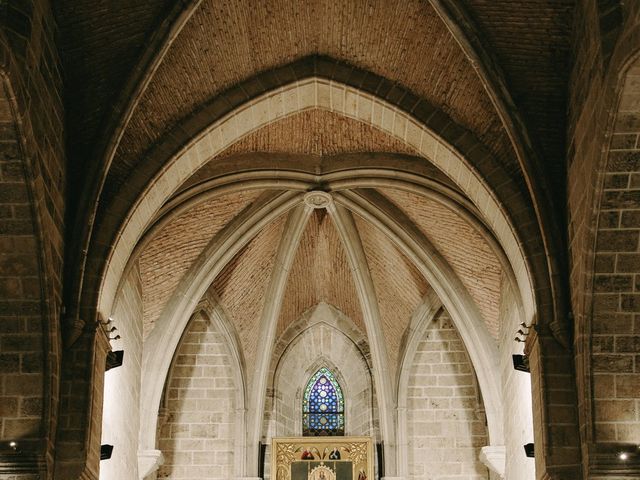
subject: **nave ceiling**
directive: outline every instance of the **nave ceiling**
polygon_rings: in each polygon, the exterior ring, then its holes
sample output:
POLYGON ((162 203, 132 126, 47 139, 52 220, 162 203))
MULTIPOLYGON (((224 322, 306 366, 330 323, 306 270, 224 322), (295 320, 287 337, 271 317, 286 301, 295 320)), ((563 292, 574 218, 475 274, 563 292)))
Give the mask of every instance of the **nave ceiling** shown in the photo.
MULTIPOLYGON (((301 191, 317 189, 332 190, 331 181, 336 182, 336 195, 344 194, 344 183, 391 168, 410 176, 412 171, 430 177, 434 185, 460 199, 464 198, 445 176, 424 159, 411 154, 412 150, 376 128, 315 108, 284 118, 245 137, 200 168, 165 205, 153 226, 148 229, 136 254, 140 267, 145 308, 144 332, 147 336, 172 297, 180 294, 180 285, 188 271, 195 269, 207 244, 252 205, 263 201, 263 187, 277 192, 287 185, 286 176, 307 175, 307 187, 294 187, 301 191), (260 174, 270 186, 242 188, 243 174, 249 180, 260 174)), ((391 371, 395 375, 413 317, 431 287, 414 263, 391 238, 367 219, 352 213, 354 226, 365 255, 363 264, 353 268, 331 214, 324 207, 311 212, 292 255, 292 261, 281 296, 275 338, 279 337, 306 312, 321 303, 329 304, 351 320, 363 334, 367 334, 354 268, 366 270, 371 277, 383 335, 391 371)), ((401 213, 401 217, 429 240, 461 282, 489 334, 496 340, 499 330, 498 320, 504 254, 469 202, 458 203, 428 189, 418 190, 410 181, 387 184, 382 180, 378 189, 349 187, 346 191, 372 191, 401 213)), ((214 294, 238 336, 248 373, 254 371, 256 346, 263 338, 260 323, 278 249, 289 233, 285 227, 289 210, 261 229, 224 267, 207 290, 214 294)))

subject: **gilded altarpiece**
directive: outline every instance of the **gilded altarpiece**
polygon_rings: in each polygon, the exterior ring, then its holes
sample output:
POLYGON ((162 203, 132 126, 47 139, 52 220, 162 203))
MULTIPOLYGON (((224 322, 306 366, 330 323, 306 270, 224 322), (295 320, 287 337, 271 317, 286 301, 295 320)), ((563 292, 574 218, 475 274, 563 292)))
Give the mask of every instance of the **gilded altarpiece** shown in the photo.
POLYGON ((273 438, 272 445, 272 463, 271 478, 275 480, 374 480, 374 475, 372 441, 370 437, 357 437, 328 436, 324 437, 289 437, 273 438))

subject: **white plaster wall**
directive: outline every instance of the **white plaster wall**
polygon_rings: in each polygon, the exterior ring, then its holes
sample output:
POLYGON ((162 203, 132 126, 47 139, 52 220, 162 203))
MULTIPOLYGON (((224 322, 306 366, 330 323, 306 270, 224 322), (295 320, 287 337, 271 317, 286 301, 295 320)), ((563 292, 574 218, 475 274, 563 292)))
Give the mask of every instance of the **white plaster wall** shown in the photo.
POLYGON ((500 361, 503 383, 505 452, 506 457, 505 478, 509 480, 535 480, 535 462, 533 458, 527 458, 524 451, 523 445, 534 441, 533 434, 532 399, 530 373, 516 371, 513 367, 512 354, 523 354, 524 343, 514 341, 517 332, 523 319, 517 308, 515 293, 512 287, 503 278, 500 311, 500 327, 501 357, 500 361))
POLYGON ((100 462, 100 480, 138 480, 138 433, 140 421, 140 412, 139 407, 142 348, 142 323, 143 315, 140 277, 136 262, 117 297, 112 317, 118 330, 111 335, 119 334, 122 338, 112 342, 112 350, 124 350, 124 358, 123 365, 105 373, 105 382, 102 431, 102 444, 112 444, 114 448, 111 459, 100 462))
POLYGON ((487 444, 487 431, 484 419, 483 408, 471 363, 463 344, 447 313, 441 310, 427 329, 418 346, 410 371, 407 401, 408 436, 409 446, 408 451, 409 473, 411 479, 448 480, 456 479, 479 480, 488 478, 488 470, 479 460, 480 449, 487 444))
POLYGON ((165 462, 158 472, 158 479, 229 479, 233 477, 235 412, 238 395, 233 373, 231 356, 225 338, 204 315, 197 313, 191 321, 176 353, 166 388, 166 418, 160 420, 159 448, 164 454, 165 462))

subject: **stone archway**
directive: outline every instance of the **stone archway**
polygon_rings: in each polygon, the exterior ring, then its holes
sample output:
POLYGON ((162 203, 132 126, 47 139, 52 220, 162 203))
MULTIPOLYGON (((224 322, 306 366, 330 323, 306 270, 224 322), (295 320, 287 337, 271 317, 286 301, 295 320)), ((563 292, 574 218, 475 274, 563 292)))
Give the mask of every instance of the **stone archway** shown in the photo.
POLYGON ((638 253, 640 237, 640 148, 638 141, 640 130, 637 119, 640 112, 638 86, 640 82, 640 60, 634 59, 625 69, 608 146, 595 192, 594 238, 592 264, 588 266, 589 290, 582 298, 585 307, 578 326, 582 376, 578 380, 584 394, 582 409, 589 471, 591 475, 614 471, 630 475, 640 473, 640 463, 634 459, 640 434, 640 423, 636 413, 640 384, 640 374, 634 362, 640 352, 640 343, 636 324, 640 306, 637 294, 637 276, 640 272, 640 257, 638 253), (634 452, 633 461, 621 462, 619 456, 624 451, 634 452))
POLYGON ((9 474, 23 472, 46 476, 52 462, 49 442, 54 440, 59 391, 59 326, 49 273, 53 266, 51 259, 51 245, 43 238, 41 185, 35 182, 15 96, 10 74, 3 69, 0 73, 0 181, 0 296, 0 341, 2 345, 2 358, 0 368, 6 386, 2 393, 3 414, 0 419, 1 442, 8 444, 13 443, 20 456, 0 454, 1 473, 9 474))

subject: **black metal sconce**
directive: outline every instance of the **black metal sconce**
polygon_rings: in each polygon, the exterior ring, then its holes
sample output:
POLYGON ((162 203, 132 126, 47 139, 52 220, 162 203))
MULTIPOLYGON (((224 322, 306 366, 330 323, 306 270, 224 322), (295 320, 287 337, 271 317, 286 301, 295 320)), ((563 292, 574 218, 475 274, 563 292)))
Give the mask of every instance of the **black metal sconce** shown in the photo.
POLYGON ((119 350, 117 351, 111 351, 107 353, 105 372, 113 368, 120 367, 123 363, 124 350, 119 350))
POLYGON ((530 373, 529 359, 526 355, 518 354, 512 354, 513 365, 515 370, 530 373))
POLYGON ((526 457, 533 458, 534 458, 534 443, 528 443, 523 446, 525 451, 526 457))
POLYGON ((101 445, 100 454, 100 460, 105 460, 110 459, 113 451, 113 445, 106 444, 102 444, 104 445, 101 445))

